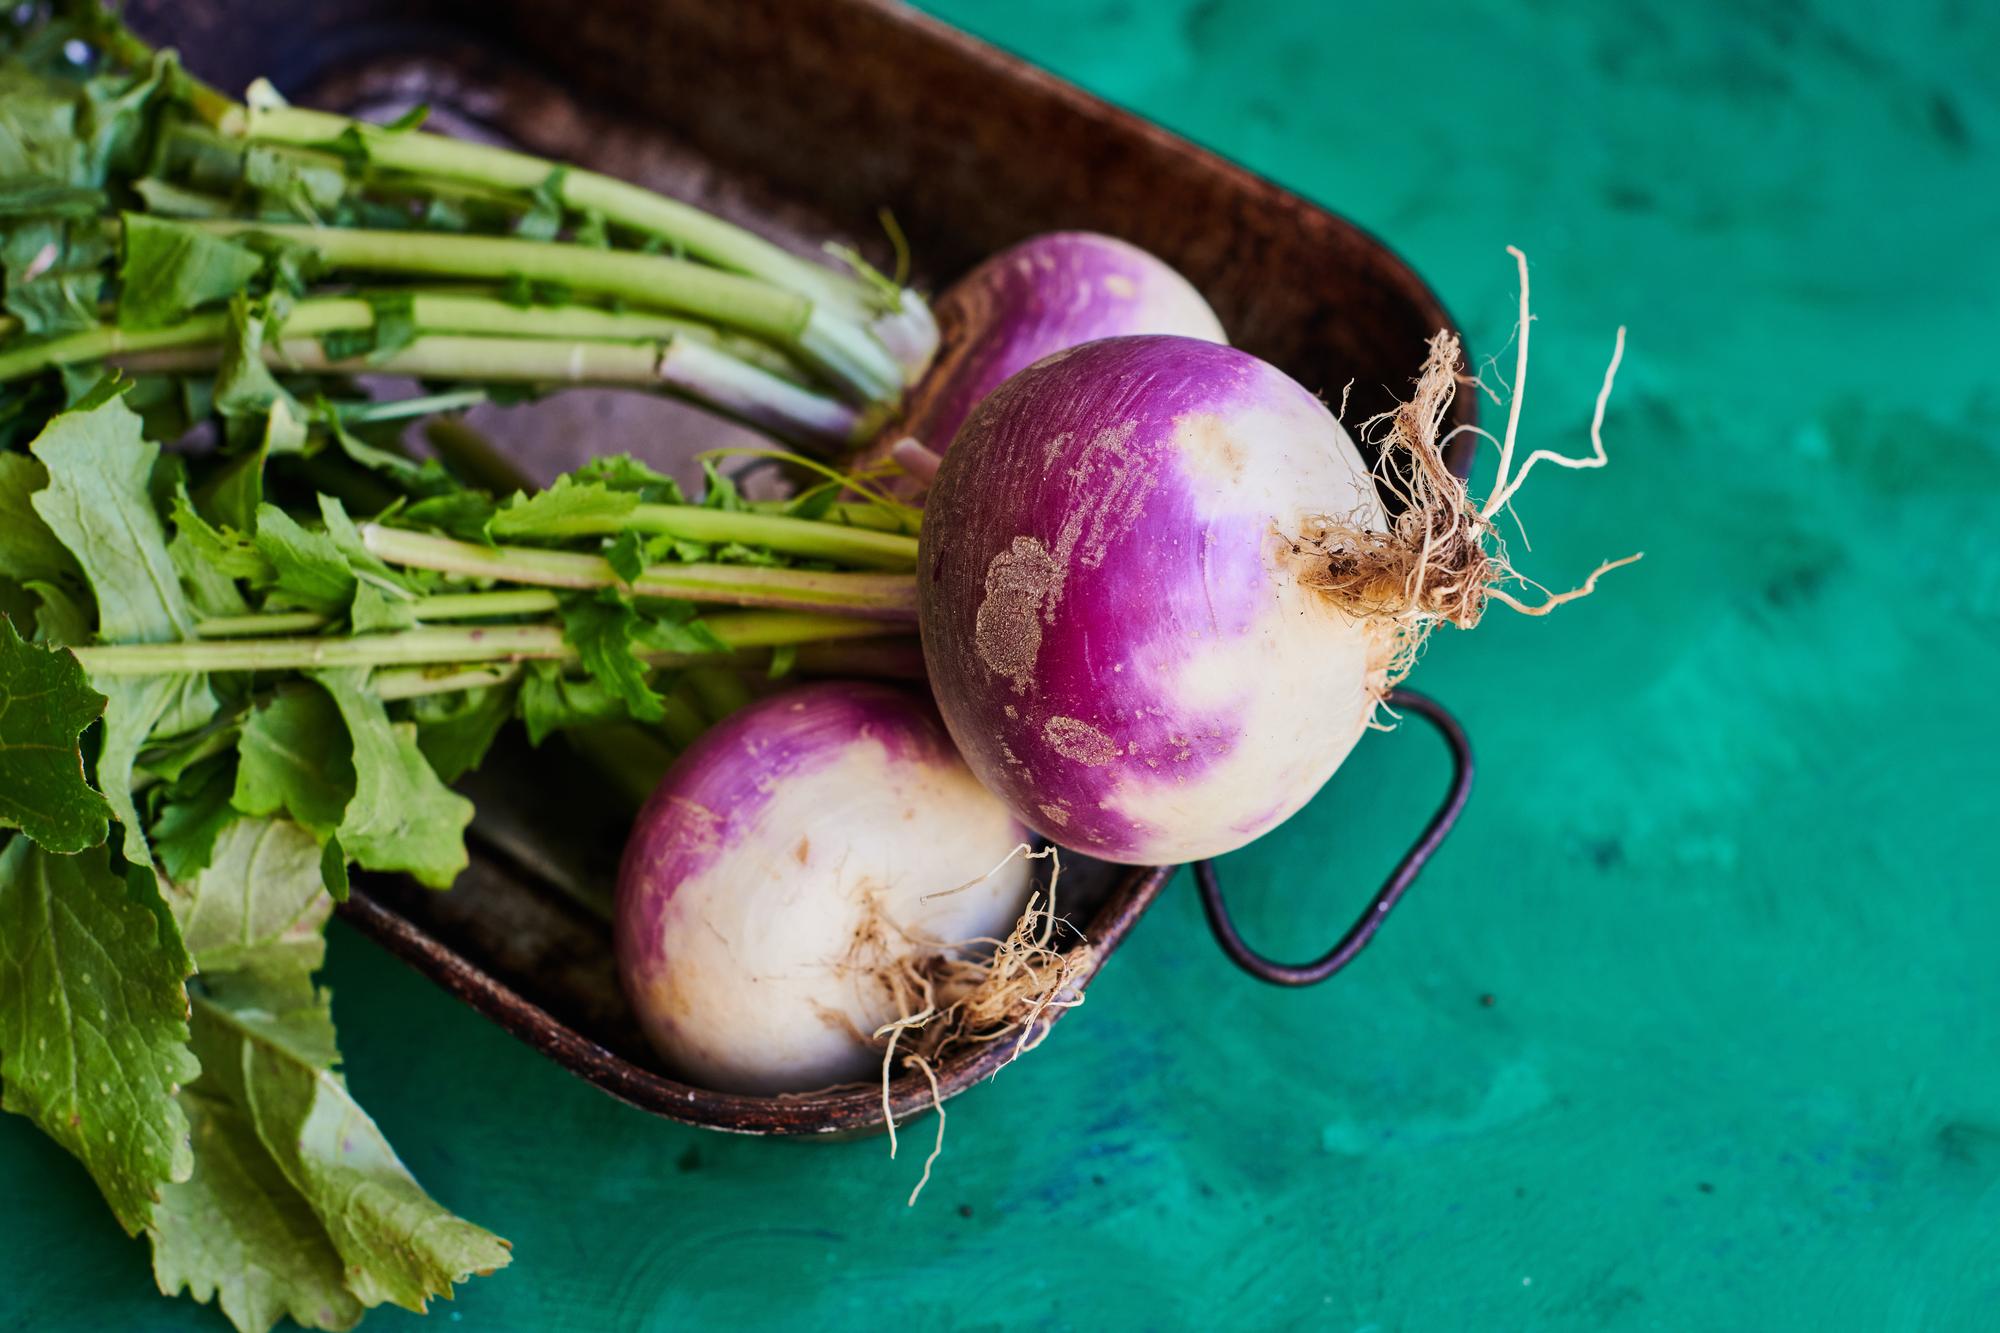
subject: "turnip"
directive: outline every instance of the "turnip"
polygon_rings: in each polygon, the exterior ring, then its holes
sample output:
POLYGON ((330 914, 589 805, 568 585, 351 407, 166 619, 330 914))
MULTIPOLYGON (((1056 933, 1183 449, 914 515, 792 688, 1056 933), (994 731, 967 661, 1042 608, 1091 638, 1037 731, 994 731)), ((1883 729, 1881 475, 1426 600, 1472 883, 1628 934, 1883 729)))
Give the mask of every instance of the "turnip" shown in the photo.
POLYGON ((695 742, 673 766, 635 823, 620 869, 615 933, 621 979, 648 1038, 679 1074, 706 1087, 755 1094, 801 1091, 885 1073, 890 1034, 924 1021, 985 979, 981 955, 1015 932, 1030 894, 1024 830, 966 769, 931 706, 912 695, 882 684, 830 682, 790 689, 735 712, 695 742))
POLYGON ((976 405, 1010 376, 1051 354, 1098 338, 1141 333, 1177 334, 1219 343, 1227 340, 1218 319, 1200 295, 1176 270, 1138 247, 1107 235, 1074 231, 1036 235, 990 257, 945 291, 932 308, 943 334, 936 361, 910 395, 902 418, 864 460, 894 457, 921 485, 928 484, 942 454, 976 405))
POLYGON ((1537 450, 1516 473, 1513 462, 1529 329, 1523 260, 1519 361, 1494 493, 1478 506, 1442 462, 1440 428, 1460 377, 1457 340, 1440 333, 1410 403, 1362 428, 1382 456, 1374 473, 1326 405, 1283 373, 1240 350, 1179 336, 1109 338, 1050 356, 1012 378, 977 406, 945 456, 925 516, 918 566, 920 621, 928 671, 946 723, 970 767, 1026 824, 1060 844, 1120 863, 1174 863, 1215 856, 1253 840, 1304 805, 1344 759, 1434 624, 1474 625, 1489 598, 1539 614, 1596 582, 1528 608, 1502 586, 1516 576, 1493 541, 1492 521, 1536 461, 1595 467, 1604 461, 1599 431, 1617 352, 1599 398, 1592 457, 1574 460, 1537 450))

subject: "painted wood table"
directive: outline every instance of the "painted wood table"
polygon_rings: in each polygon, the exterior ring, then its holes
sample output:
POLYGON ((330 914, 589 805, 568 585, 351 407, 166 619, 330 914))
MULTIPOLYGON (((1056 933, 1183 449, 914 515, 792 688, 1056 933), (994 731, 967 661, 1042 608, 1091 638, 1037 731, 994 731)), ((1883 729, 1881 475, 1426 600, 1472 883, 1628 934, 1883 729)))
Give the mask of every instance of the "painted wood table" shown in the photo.
MULTIPOLYGON (((1509 242, 1533 256, 1539 315, 1526 426, 1533 443, 1578 446, 1615 325, 1630 324, 1630 353, 1608 421, 1609 471, 1540 474, 1520 505, 1522 567, 1553 584, 1634 548, 1647 559, 1545 622, 1496 615, 1476 636, 1438 635, 1418 679, 1461 711, 1479 746, 1483 776, 1463 828, 1380 941, 1348 976, 1304 994, 1258 987, 1216 953, 1184 881, 1170 890, 1077 1013, 1039 1054, 952 1105, 945 1155, 921 1204, 903 1207, 921 1153, 727 1139, 656 1122, 571 1079, 337 925, 329 973, 353 1087, 439 1198, 515 1241, 517 1262, 420 1323, 386 1310, 366 1327, 495 1329, 928 1328, 1972 1329, 2000 1327, 2000 829, 1993 744, 2000 735, 2000 385, 1993 318, 2000 305, 2000 18, 1990 6, 1943 0, 1900 6, 1534 3, 944 0, 946 16, 1277 178, 1384 235, 1435 283, 1484 353, 1502 348, 1514 311, 1509 242)), ((216 1313, 153 1294, 143 1245, 121 1237, 80 1168, 18 1118, 0 1120, 0 1328, 222 1329, 216 1313)), ((1380 873, 1443 772, 1436 743, 1416 732, 1369 739, 1306 816, 1226 864, 1245 930, 1276 953, 1311 953, 1380 873)))

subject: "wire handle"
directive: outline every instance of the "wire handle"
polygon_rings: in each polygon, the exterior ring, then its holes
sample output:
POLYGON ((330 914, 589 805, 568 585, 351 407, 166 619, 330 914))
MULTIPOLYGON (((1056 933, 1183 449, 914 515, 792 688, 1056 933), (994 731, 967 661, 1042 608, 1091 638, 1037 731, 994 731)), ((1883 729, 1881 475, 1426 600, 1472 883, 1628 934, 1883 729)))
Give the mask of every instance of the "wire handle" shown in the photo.
POLYGON ((1421 714, 1444 738, 1452 754, 1453 774, 1446 796, 1422 831, 1359 916, 1330 951, 1311 963, 1283 964, 1263 956, 1246 943, 1230 918, 1212 860, 1192 863, 1208 924, 1222 950, 1236 965, 1258 979, 1274 985, 1302 987, 1321 983, 1340 971, 1366 947, 1453 828, 1469 797, 1475 768, 1469 740, 1461 724, 1444 707, 1427 696, 1400 688, 1388 694, 1389 707, 1421 714))

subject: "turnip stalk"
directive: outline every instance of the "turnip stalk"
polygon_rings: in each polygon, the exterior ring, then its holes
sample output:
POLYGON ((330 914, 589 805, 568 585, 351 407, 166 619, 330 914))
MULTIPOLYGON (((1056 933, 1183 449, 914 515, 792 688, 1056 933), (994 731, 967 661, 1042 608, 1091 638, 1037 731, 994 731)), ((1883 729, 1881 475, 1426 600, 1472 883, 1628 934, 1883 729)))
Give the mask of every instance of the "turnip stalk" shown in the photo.
MULTIPOLYGON (((299 373, 378 374, 550 385, 596 385, 665 390, 784 439, 801 443, 847 441, 866 428, 862 415, 844 402, 812 391, 698 341, 675 339, 656 344, 434 334, 421 336, 387 354, 331 358, 320 340, 289 337, 261 349, 264 362, 274 369, 299 373)), ((224 356, 220 343, 163 348, 110 358, 133 373, 183 373, 213 370, 224 356)))
POLYGON ((357 136, 372 169, 484 186, 523 195, 550 186, 565 207, 673 243, 687 253, 725 269, 749 275, 849 310, 866 310, 871 293, 859 283, 796 258, 762 238, 683 203, 620 180, 581 168, 566 167, 554 181, 555 163, 522 152, 414 130, 390 130, 334 114, 277 103, 273 90, 261 82, 252 91, 251 106, 233 108, 216 118, 222 131, 256 141, 306 146, 329 144, 351 133, 357 136))
POLYGON ((637 596, 679 599, 736 606, 779 608, 900 620, 915 619, 915 584, 910 575, 691 563, 664 563, 646 566, 635 579, 625 580, 605 557, 511 546, 488 546, 368 523, 360 531, 368 550, 390 564, 534 586, 566 588, 618 588, 637 596))
MULTIPOLYGON (((206 672, 302 670, 540 660, 571 661, 579 656, 559 625, 551 623, 441 628, 427 627, 368 635, 312 637, 245 637, 177 642, 118 644, 74 648, 75 656, 94 677, 206 672)), ((761 648, 900 633, 907 627, 890 622, 783 612, 713 613, 702 624, 728 648, 761 648)), ((684 665, 713 659, 713 654, 641 651, 641 657, 656 664, 684 665)))
POLYGON ((334 271, 405 274, 496 281, 524 279, 688 315, 774 343, 814 366, 862 404, 894 403, 903 391, 905 371, 883 346, 858 325, 803 296, 752 278, 684 259, 577 244, 512 238, 275 224, 251 220, 219 219, 188 222, 187 226, 221 236, 260 235, 307 248, 334 271))

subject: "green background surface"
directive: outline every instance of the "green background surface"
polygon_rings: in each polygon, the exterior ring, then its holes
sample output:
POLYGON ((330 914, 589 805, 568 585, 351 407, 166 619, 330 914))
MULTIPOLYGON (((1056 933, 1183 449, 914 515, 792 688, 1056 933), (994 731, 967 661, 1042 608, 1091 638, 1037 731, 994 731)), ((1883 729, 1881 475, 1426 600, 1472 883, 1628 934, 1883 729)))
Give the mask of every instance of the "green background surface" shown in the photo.
MULTIPOLYGON (((1260 988, 1221 960, 1179 881, 1049 1046, 952 1106, 947 1151, 920 1207, 902 1206, 918 1162, 888 1162, 881 1141, 828 1146, 733 1140, 657 1122, 573 1080, 337 925, 329 968, 352 1086, 436 1195, 516 1242, 516 1264, 433 1314, 483 1329, 1146 1327, 1962 1329, 2000 1328, 2000 815, 1994 797, 2000 655, 2000 375, 1995 375, 2000 231, 2000 20, 1978 0, 1892 6, 1692 3, 1257 4, 1232 0, 948 0, 939 12, 1361 221, 1413 260, 1488 352, 1503 344, 1514 310, 1510 241, 1534 258, 1539 316, 1527 428, 1534 442, 1577 446, 1615 325, 1632 327, 1603 473, 1540 475, 1520 507, 1535 542, 1523 565, 1552 583, 1635 546, 1648 554, 1590 601, 1539 623, 1497 615, 1475 636, 1439 635, 1418 681, 1461 711, 1479 747, 1483 778, 1461 831, 1382 939, 1347 977, 1306 994, 1260 988)), ((143 1244, 121 1237, 83 1172, 18 1118, 0 1120, 0 1326, 221 1329, 218 1315, 153 1295, 143 1244)), ((1444 770, 1435 743, 1416 732, 1368 740, 1305 817, 1227 864, 1246 929, 1276 952, 1315 952, 1403 840, 1444 770)), ((386 1310, 368 1328, 428 1327, 386 1310)))

